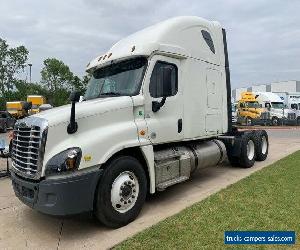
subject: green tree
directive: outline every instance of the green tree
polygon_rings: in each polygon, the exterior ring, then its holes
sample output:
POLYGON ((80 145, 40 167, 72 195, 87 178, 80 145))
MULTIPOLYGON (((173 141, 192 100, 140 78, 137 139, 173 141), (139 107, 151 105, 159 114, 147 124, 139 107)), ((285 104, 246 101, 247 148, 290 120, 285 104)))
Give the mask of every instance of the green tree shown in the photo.
POLYGON ((73 90, 76 90, 80 92, 82 96, 83 94, 84 96, 84 94, 86 90, 86 84, 85 79, 84 77, 82 81, 78 76, 74 76, 72 83, 73 90))
POLYGON ((86 84, 84 80, 82 80, 77 76, 72 73, 70 69, 66 64, 59 60, 55 58, 49 58, 44 61, 44 66, 41 72, 41 82, 43 87, 48 90, 48 94, 46 95, 48 102, 54 106, 58 106, 66 104, 69 102, 69 96, 72 90, 77 90, 84 94, 86 88, 86 84))
POLYGON ((9 48, 9 46, 6 41, 0 38, 0 92, 1 96, 5 96, 5 92, 7 91, 11 91, 13 90, 15 86, 15 82, 18 80, 16 76, 21 70, 23 70, 26 65, 27 59, 28 61, 28 56, 29 52, 28 51, 24 46, 20 46, 13 48, 9 48))
POLYGON ((60 89, 65 89, 70 90, 72 87, 71 83, 74 77, 73 73, 70 70, 68 66, 61 61, 55 58, 49 58, 45 60, 44 61, 44 66, 41 72, 41 82, 44 86, 48 88, 49 91, 54 92, 60 89))

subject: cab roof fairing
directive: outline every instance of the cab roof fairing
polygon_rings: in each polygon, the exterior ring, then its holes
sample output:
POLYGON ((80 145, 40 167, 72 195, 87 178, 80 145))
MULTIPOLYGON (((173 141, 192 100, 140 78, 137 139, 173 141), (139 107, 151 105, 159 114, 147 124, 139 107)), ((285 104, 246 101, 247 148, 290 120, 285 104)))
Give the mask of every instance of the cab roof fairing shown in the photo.
POLYGON ((180 58, 184 58, 191 57, 206 61, 218 65, 224 65, 225 61, 222 34, 222 27, 218 22, 210 21, 197 17, 175 17, 167 20, 139 31, 121 40, 112 46, 112 48, 105 54, 97 57, 88 64, 86 70, 89 73, 98 68, 106 66, 112 61, 117 61, 138 56, 149 56, 154 53, 163 54, 180 58), (201 30, 207 30, 211 35, 216 49, 215 53, 212 53, 205 42, 201 34, 201 30))

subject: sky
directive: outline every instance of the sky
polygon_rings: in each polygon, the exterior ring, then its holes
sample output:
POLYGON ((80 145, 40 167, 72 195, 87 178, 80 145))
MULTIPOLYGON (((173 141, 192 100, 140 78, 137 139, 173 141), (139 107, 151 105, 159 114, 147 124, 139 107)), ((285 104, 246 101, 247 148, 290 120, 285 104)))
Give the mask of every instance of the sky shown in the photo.
MULTIPOLYGON (((0 37, 8 42, 12 46, 24 45, 30 51, 29 62, 33 64, 32 69, 32 79, 38 82, 44 59, 56 57, 66 63, 75 74, 82 77, 85 73, 85 67, 90 60, 106 52, 115 42, 128 35, 146 27, 171 17, 191 15, 219 21, 226 30, 227 34, 232 88, 272 82, 282 80, 300 80, 300 1, 296 0, 222 0, 166 0, 162 1, 150 0, 137 1, 132 0, 27 0, 0 0, 0 37)), ((28 71, 28 67, 20 77, 26 78, 28 71)))

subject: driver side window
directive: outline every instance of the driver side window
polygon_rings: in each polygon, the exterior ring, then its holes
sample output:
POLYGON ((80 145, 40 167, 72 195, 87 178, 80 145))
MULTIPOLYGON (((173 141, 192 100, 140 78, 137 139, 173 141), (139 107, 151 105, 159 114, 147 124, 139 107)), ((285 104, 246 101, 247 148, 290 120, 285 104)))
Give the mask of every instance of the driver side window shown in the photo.
POLYGON ((176 65, 175 64, 171 64, 166 62, 158 61, 155 65, 153 70, 152 73, 150 80, 149 90, 151 97, 157 98, 165 96, 165 92, 169 94, 166 96, 175 96, 178 90, 178 70, 176 65), (167 79, 170 81, 166 81, 166 72, 169 71, 169 75, 170 79, 167 79), (172 85, 170 86, 166 86, 168 83, 172 85), (169 87, 171 91, 166 91, 169 87))

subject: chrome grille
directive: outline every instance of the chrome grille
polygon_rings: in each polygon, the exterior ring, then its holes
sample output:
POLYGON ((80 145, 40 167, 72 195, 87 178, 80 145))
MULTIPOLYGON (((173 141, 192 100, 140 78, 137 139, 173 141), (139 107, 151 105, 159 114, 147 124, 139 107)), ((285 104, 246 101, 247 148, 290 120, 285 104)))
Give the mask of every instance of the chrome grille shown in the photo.
POLYGON ((13 169, 23 176, 26 177, 35 179, 39 178, 41 170, 43 157, 47 131, 45 124, 44 119, 39 118, 27 118, 16 123, 13 133, 12 146, 11 151, 12 165, 13 169))

